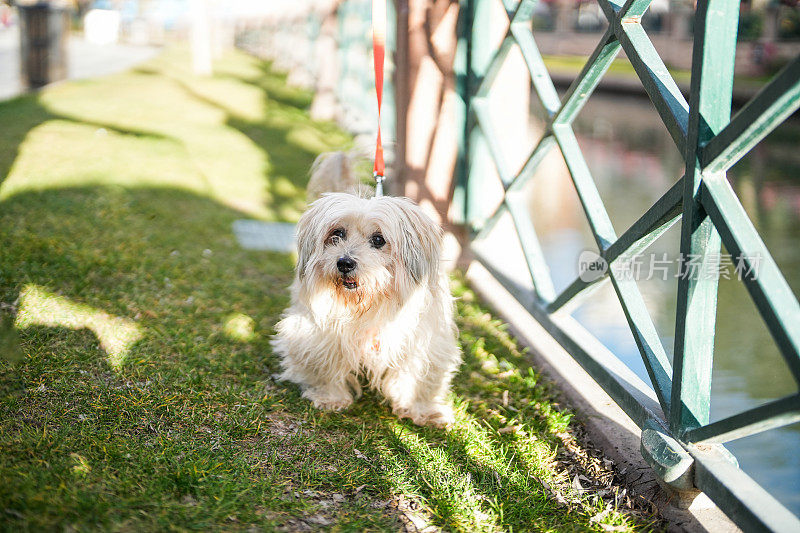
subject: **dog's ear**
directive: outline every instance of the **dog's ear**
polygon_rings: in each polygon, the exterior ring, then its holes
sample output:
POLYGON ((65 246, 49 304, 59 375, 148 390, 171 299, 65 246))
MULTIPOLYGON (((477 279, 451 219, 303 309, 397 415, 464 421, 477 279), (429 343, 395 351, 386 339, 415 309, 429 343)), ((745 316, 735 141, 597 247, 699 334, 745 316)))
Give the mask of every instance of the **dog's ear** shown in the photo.
POLYGON ((408 199, 401 198, 396 200, 401 213, 400 217, 402 234, 400 238, 399 247, 400 257, 414 282, 418 284, 434 275, 438 272, 442 238, 443 234, 441 227, 435 222, 418 206, 408 199))
POLYGON ((322 207, 323 200, 316 200, 301 217, 296 228, 298 259, 296 269, 299 278, 303 279, 306 274, 306 270, 311 257, 319 243, 320 238, 320 225, 318 220, 322 207))

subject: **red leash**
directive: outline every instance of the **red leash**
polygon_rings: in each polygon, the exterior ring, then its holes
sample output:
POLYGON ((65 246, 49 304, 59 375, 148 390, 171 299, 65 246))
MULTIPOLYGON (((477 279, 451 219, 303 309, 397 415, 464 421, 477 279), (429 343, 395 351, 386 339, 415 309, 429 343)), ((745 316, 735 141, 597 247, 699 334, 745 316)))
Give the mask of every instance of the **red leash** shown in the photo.
POLYGON ((376 196, 383 196, 383 184, 385 169, 384 157, 381 136, 381 110, 383 87, 386 28, 386 0, 373 0, 372 8, 373 28, 373 47, 376 93, 378 108, 378 121, 376 151, 373 170, 376 183, 376 196))

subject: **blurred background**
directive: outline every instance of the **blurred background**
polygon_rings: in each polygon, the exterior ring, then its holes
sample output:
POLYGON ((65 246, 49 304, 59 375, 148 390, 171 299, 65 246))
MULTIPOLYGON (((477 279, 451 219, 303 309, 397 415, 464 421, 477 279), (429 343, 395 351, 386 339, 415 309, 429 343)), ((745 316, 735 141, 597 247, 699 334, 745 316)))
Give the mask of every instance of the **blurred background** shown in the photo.
POLYGON ((247 1, 220 2, 185 0, 73 0, 44 2, 23 0, 0 3, 0 98, 12 96, 25 89, 68 78, 84 78, 123 70, 153 55, 158 47, 190 39, 194 30, 216 54, 232 43, 233 21, 266 14, 275 10, 274 3, 247 1))
MULTIPOLYGON (((101 0, 97 1, 0 3, 0 99, 9 99, 64 79, 92 79, 133 69, 145 62, 173 56, 193 76, 222 76, 227 55, 236 48, 286 74, 286 84, 310 91, 307 108, 314 121, 335 123, 355 139, 290 131, 287 138, 308 149, 296 169, 304 168, 315 150, 372 143, 377 123, 371 57, 370 0, 217 1, 213 0, 101 0)), ((508 29, 508 18, 501 0, 399 0, 389 3, 387 83, 382 127, 388 150, 390 192, 414 198, 452 230, 463 235, 465 197, 459 184, 468 165, 485 177, 479 209, 489 215, 503 195, 495 167, 479 154, 488 148, 470 143, 469 96, 508 29), (479 14, 468 28, 465 6, 479 14), (465 31, 473 31, 469 47, 465 31)), ((623 51, 573 124, 578 140, 618 235, 683 175, 683 161, 623 51)), ((711 420, 721 418, 794 392, 794 383, 746 291, 735 279, 720 282, 711 420)), ((729 178, 749 215, 796 294, 800 291, 800 120, 796 115, 781 126, 730 171, 729 178)), ((528 184, 530 215, 540 237, 557 292, 577 277, 578 254, 595 247, 562 156, 554 149, 528 184)), ((796 1, 754 0, 741 3, 733 105, 740 107, 800 51, 800 10, 796 1)), ((608 25, 596 1, 546 0, 537 4, 533 25, 535 39, 560 96, 565 94, 608 25)), ((513 48, 489 94, 496 136, 513 172, 519 171, 544 131, 544 113, 519 50, 513 48)), ((798 514, 800 509, 800 423, 730 443, 744 470, 798 514)), ((655 0, 641 22, 681 90, 689 92, 694 4, 683 0, 655 0)), ((645 380, 647 375, 613 290, 607 285, 572 314, 645 380)), ((668 353, 674 336, 677 281, 673 275, 639 284, 668 353)), ((649 249, 676 259, 680 231, 676 225, 649 249)), ((509 256, 509 275, 517 277, 524 262, 513 242, 498 240, 500 252, 509 256)), ((109 92, 95 93, 100 122, 116 122, 125 104, 103 108, 109 92)), ((253 217, 270 218, 245 192, 231 204, 253 217)), ((292 151, 275 155, 272 136, 250 135, 273 161, 293 157, 292 151)), ((219 87, 218 97, 235 109, 240 95, 219 87)), ((170 62, 138 70, 140 74, 170 73, 170 62)), ((256 113, 238 130, 247 133, 264 119, 256 113)), ((0 106, 0 123, 13 120, 14 106, 0 106)), ((61 113, 73 111, 68 100, 59 104, 61 113)), ((279 99, 280 91, 271 85, 264 90, 279 99)), ((302 193, 293 195, 295 207, 302 207, 302 193)), ((14 170, 13 157, 4 174, 2 181, 14 170)), ((17 146, 0 146, 0 151, 15 151, 17 146)), ((291 222, 294 214, 274 218, 291 222)))

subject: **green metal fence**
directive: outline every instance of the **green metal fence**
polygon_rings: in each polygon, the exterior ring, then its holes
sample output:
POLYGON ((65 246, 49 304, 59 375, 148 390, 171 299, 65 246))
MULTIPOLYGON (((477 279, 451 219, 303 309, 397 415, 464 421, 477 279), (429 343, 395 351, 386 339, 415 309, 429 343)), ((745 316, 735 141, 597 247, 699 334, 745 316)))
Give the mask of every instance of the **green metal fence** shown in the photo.
MULTIPOLYGON (((315 8, 309 0, 296 0, 302 4, 307 4, 308 8, 295 14, 276 15, 251 26, 244 27, 236 32, 236 45, 249 52, 272 60, 277 68, 289 72, 289 82, 297 82, 317 91, 332 89, 335 97, 336 117, 342 127, 354 134, 374 137, 377 132, 377 110, 372 55, 371 0, 357 0, 317 2, 315 8), (319 57, 318 41, 322 36, 323 24, 328 17, 335 18, 335 31, 329 37, 334 39, 336 50, 333 56, 319 57), (337 76, 335 87, 320 87, 319 73, 323 62, 334 62, 337 76)), ((387 148, 387 162, 391 164, 396 133, 394 70, 394 51, 396 47, 396 12, 392 1, 387 6, 387 33, 384 95, 381 127, 387 148)))
MULTIPOLYGON (((680 256, 712 266, 719 260, 722 243, 730 254, 742 259, 749 273, 742 280, 796 381, 800 384, 800 306, 726 178, 726 171, 800 106, 800 57, 795 58, 731 119, 731 105, 739 3, 735 0, 697 0, 690 96, 687 102, 642 27, 641 20, 651 0, 597 0, 610 24, 581 72, 563 97, 559 98, 536 45, 531 23, 536 0, 503 0, 510 22, 508 32, 489 62, 484 59, 487 51, 482 11, 491 0, 463 0, 467 9, 464 76, 469 112, 465 133, 468 166, 456 198, 463 198, 465 219, 479 229, 473 243, 477 257, 576 359, 642 429, 642 453, 663 481, 679 491, 699 487, 734 521, 746 530, 800 531, 800 520, 737 467, 736 459, 723 448, 725 442, 800 421, 800 393, 710 423, 709 415, 718 280, 681 276, 678 285, 674 351, 671 362, 635 282, 608 269, 606 275, 588 282, 579 278, 557 295, 521 192, 543 158, 552 149, 561 151, 601 256, 611 267, 636 255, 676 223, 681 222, 680 256), (685 162, 685 175, 620 236, 616 235, 577 141, 571 124, 621 49, 625 52, 685 162), (522 51, 536 95, 547 114, 547 129, 517 175, 510 171, 493 126, 487 97, 511 48, 517 46, 522 51), (587 335, 565 311, 566 307, 609 279, 619 300, 653 387, 644 386, 621 362, 587 335), (534 288, 523 287, 502 272, 495 259, 481 254, 480 247, 506 212, 511 215, 534 288), (497 170, 504 192, 503 201, 491 217, 481 216, 485 175, 472 153, 477 144, 485 144, 497 170)), ((680 268, 690 268, 685 259, 680 268)))
MULTIPOLYGON (((337 44, 339 48, 340 75, 337 96, 343 108, 343 115, 349 123, 345 124, 353 133, 376 134, 377 110, 372 54, 372 37, 371 0, 349 0, 340 4, 337 11, 338 27, 337 44)), ((396 47, 396 16, 393 2, 387 2, 387 23, 384 96, 381 128, 385 139, 392 143, 395 138, 395 129, 394 51, 396 47)))

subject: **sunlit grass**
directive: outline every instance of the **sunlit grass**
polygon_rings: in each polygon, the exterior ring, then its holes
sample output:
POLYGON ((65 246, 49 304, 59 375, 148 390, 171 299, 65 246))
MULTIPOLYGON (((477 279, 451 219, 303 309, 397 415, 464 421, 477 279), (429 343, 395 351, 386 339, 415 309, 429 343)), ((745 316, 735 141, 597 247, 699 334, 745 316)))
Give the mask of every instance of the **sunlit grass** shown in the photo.
POLYGON ((224 326, 225 333, 229 338, 243 342, 247 342, 253 340, 255 336, 254 328, 255 324, 252 318, 241 313, 235 313, 226 318, 224 326))
MULTIPOLYGON (((13 130, 0 135, 0 140, 11 147, 18 144, 18 154, 0 191, 0 199, 25 191, 55 187, 103 185, 169 187, 204 196, 258 218, 295 220, 304 207, 304 188, 309 162, 315 153, 348 145, 349 138, 330 124, 311 122, 302 106, 311 102, 307 94, 288 105, 269 97, 275 82, 265 71, 262 63, 244 55, 230 55, 213 78, 193 78, 187 68, 189 54, 177 48, 130 72, 94 81, 69 83, 48 89, 37 97, 30 128, 10 140, 13 130)), ((0 115, 13 119, 11 106, 30 106, 32 97, 17 104, 0 103, 0 115)), ((284 100, 286 91, 273 90, 284 100)))
MULTIPOLYGON (((573 72, 577 75, 585 65, 588 58, 583 56, 559 55, 549 55, 543 57, 545 64, 549 70, 556 72, 573 72)), ((609 73, 619 75, 633 80, 637 80, 638 76, 630 61, 625 58, 617 58, 611 64, 608 70, 609 73)), ((682 84, 688 84, 691 77, 691 72, 687 70, 672 68, 667 69, 677 83, 682 84)))
MULTIPOLYGON (((548 55, 543 57, 545 65, 551 72, 568 73, 573 73, 577 76, 587 62, 588 57, 567 55, 548 55)), ((618 58, 613 61, 608 70, 609 73, 633 80, 639 79, 633 66, 627 58, 618 58)), ((739 85, 751 88, 757 88, 770 79, 769 76, 736 76, 736 80, 739 85)), ((687 87, 691 79, 691 71, 667 66, 668 71, 676 82, 687 87)))
POLYGON ((348 145, 350 139, 331 124, 313 122, 305 112, 312 95, 290 87, 262 61, 232 53, 217 65, 213 79, 193 78, 185 52, 171 51, 131 72, 97 80, 67 83, 0 105, 0 203, 0 315, 14 317, 13 330, 0 329, 0 348, 19 341, 24 360, 0 359, 0 519, 7 529, 197 530, 302 529, 397 531, 403 519, 448 530, 518 530, 557 531, 649 528, 647 517, 622 511, 608 498, 571 489, 576 472, 606 488, 613 474, 571 435, 572 416, 534 370, 504 326, 482 308, 462 281, 454 280, 465 363, 453 387, 458 423, 449 431, 420 428, 396 419, 378 397, 369 392, 345 413, 319 412, 308 405, 295 387, 275 382, 269 336, 287 302, 294 260, 290 255, 242 250, 230 230, 237 218, 295 221, 304 206, 306 172, 317 152, 348 145))
POLYGON ((109 365, 115 370, 119 370, 131 348, 143 335, 140 327, 133 321, 113 316, 94 308, 71 301, 64 297, 56 295, 34 285, 26 285, 20 293, 16 323, 16 328, 23 329, 35 326, 62 327, 74 330, 89 329, 95 334, 101 347, 106 354, 109 365))

